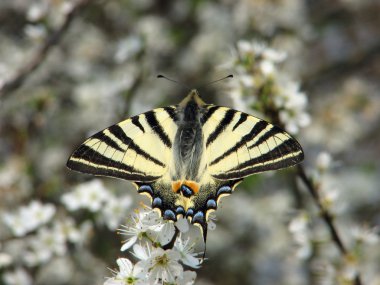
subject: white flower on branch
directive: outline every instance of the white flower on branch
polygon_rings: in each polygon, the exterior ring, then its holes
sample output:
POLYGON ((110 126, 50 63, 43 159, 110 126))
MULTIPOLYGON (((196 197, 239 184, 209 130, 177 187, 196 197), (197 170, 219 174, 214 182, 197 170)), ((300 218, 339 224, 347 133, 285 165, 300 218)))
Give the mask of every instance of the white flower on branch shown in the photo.
POLYGON ((80 209, 87 209, 93 212, 97 212, 102 208, 103 204, 111 195, 108 189, 104 187, 103 183, 98 178, 93 180, 77 185, 73 191, 66 194, 62 196, 62 201, 63 203, 69 211, 74 211, 80 209))
POLYGON ((56 235, 65 237, 66 240, 71 242, 74 243, 78 243, 82 241, 83 237, 81 232, 77 227, 73 219, 69 217, 68 217, 61 221, 56 221, 53 226, 53 230, 56 235))
POLYGON ((330 167, 332 160, 332 159, 331 155, 327 152, 324 151, 319 154, 316 159, 316 166, 320 173, 324 172, 330 167))
POLYGON ((296 256, 302 259, 306 259, 311 256, 312 250, 310 238, 310 233, 308 227, 309 218, 308 218, 307 214, 302 212, 292 219, 288 227, 289 230, 297 247, 296 256))
MULTIPOLYGON (((223 66, 224 69, 235 70, 238 79, 230 82, 230 94, 236 108, 247 111, 243 106, 250 106, 264 104, 261 102, 267 102, 277 109, 279 114, 279 118, 287 131, 294 134, 298 133, 299 129, 308 126, 311 120, 309 114, 305 111, 307 106, 307 97, 302 91, 301 93, 299 84, 290 79, 286 72, 282 70, 280 65, 286 58, 286 53, 269 47, 265 44, 261 42, 238 41, 237 48, 233 53, 233 59, 223 66), (260 96, 264 99, 258 100, 260 96)), ((258 107, 259 112, 263 109, 258 107)))
POLYGON ((196 257, 197 253, 194 253, 194 244, 191 244, 189 238, 185 240, 182 239, 181 234, 176 240, 174 245, 175 249, 179 252, 180 256, 180 260, 183 264, 193 268, 199 268, 200 264, 200 260, 196 257))
POLYGON ((125 216, 125 215, 132 203, 132 199, 130 195, 125 195, 121 197, 119 197, 109 196, 105 203, 105 205, 102 209, 101 214, 101 218, 110 230, 115 230, 125 216))
POLYGON ((55 231, 51 229, 45 228, 41 228, 38 232, 36 236, 34 236, 29 239, 29 243, 31 250, 25 253, 25 262, 30 266, 34 266, 40 264, 45 263, 51 259, 53 255, 61 256, 65 254, 67 250, 66 243, 66 239, 63 233, 55 231))
POLYGON ((161 218, 157 212, 145 206, 144 208, 136 210, 136 211, 131 217, 129 221, 128 225, 123 225, 119 230, 120 234, 130 237, 126 240, 121 248, 121 251, 124 251, 129 248, 140 239, 141 241, 144 237, 147 238, 153 242, 158 242, 162 245, 167 244, 171 240, 174 235, 175 231, 173 223, 169 221, 165 221, 161 218))
POLYGON ((146 272, 150 272, 149 273, 148 281, 154 282, 160 280, 163 282, 173 283, 177 277, 183 277, 183 267, 179 262, 180 258, 180 254, 176 251, 169 249, 170 250, 165 250, 161 248, 154 248, 150 256, 147 260, 141 261, 144 268, 146 272))
POLYGON ((288 79, 280 79, 278 83, 277 89, 278 91, 274 100, 276 107, 280 110, 279 113, 280 121, 285 125, 285 129, 291 133, 296 134, 298 133, 300 127, 302 128, 308 126, 311 121, 310 116, 305 111, 307 104, 307 98, 305 93, 301 92, 300 89, 299 84, 294 82, 288 81, 288 79))
POLYGON ((3 213, 3 219, 4 223, 10 228, 15 236, 20 237, 36 229, 40 226, 49 222, 56 212, 56 207, 52 204, 43 204, 36 200, 29 202, 29 205, 20 207, 16 213, 3 213))
POLYGON ((146 284, 145 275, 146 277, 146 272, 144 272, 144 268, 139 265, 139 263, 135 265, 128 259, 124 258, 120 258, 115 262, 117 262, 119 269, 118 271, 114 271, 115 275, 113 278, 109 278, 104 284, 105 285, 121 285, 128 284, 141 285, 146 284))
POLYGON ((189 231, 189 221, 185 218, 179 218, 175 224, 175 225, 180 232, 185 233, 189 231))
POLYGON ((28 21, 33 22, 41 21, 47 14, 48 12, 48 7, 47 3, 43 1, 44 2, 36 3, 32 4, 28 9, 26 17, 28 21))
POLYGON ((196 272, 192 271, 184 271, 182 277, 177 277, 174 284, 177 285, 190 285, 194 284, 195 280, 197 275, 196 272))
POLYGON ((364 243, 370 245, 374 245, 378 244, 380 239, 379 234, 379 230, 377 227, 371 228, 365 225, 361 226, 356 226, 352 228, 351 233, 357 243, 364 243))

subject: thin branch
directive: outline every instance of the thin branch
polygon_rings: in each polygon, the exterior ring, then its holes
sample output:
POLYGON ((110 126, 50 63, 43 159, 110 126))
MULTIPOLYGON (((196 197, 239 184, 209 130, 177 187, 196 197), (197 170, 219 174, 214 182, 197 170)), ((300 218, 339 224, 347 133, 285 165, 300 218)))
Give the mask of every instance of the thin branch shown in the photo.
POLYGON ((304 169, 302 165, 299 164, 297 168, 298 172, 298 175, 306 186, 311 195, 316 203, 322 217, 325 221, 329 229, 332 238, 342 255, 346 255, 347 254, 347 250, 334 224, 333 217, 331 213, 322 205, 320 197, 318 191, 312 182, 306 174, 304 169))
MULTIPOLYGON (((324 207, 322 203, 317 189, 310 178, 306 174, 303 166, 299 164, 297 168, 298 171, 298 175, 306 186, 318 208, 321 216, 325 222, 330 232, 331 237, 333 241, 336 245, 342 255, 343 256, 347 256, 348 252, 346 247, 334 223, 334 218, 332 214, 324 207)), ((355 279, 355 285, 362 285, 362 284, 359 272, 357 272, 355 279)))
POLYGON ((73 21, 75 17, 80 10, 86 6, 92 0, 78 0, 67 14, 62 25, 48 36, 46 40, 36 53, 32 59, 24 66, 20 68, 16 74, 4 83, 0 85, 0 98, 3 97, 4 98, 21 86, 24 82, 43 62, 53 47, 59 44, 63 36, 68 29, 70 25, 73 21))
MULTIPOLYGON (((334 217, 332 213, 324 206, 322 202, 317 188, 313 181, 308 177, 302 164, 298 164, 297 168, 298 170, 298 175, 303 182, 306 186, 313 199, 317 206, 320 212, 322 218, 326 224, 329 230, 332 240, 339 250, 342 256, 345 257, 350 254, 349 253, 334 223, 334 217)), ((284 129, 284 125, 280 122, 279 117, 279 112, 277 108, 269 104, 266 104, 263 109, 264 113, 271 118, 273 122, 274 122, 284 129)), ((357 271, 355 279, 355 285, 362 285, 362 284, 359 272, 357 271)), ((264 92, 259 92, 260 94, 264 92)))

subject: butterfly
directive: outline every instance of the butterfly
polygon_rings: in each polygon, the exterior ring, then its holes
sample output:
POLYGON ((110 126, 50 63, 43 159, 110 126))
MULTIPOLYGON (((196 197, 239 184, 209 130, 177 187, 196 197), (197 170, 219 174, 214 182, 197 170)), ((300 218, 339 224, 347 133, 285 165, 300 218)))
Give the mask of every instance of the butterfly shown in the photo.
POLYGON ((150 196, 153 209, 158 209, 163 219, 175 221, 180 217, 186 217, 191 223, 200 227, 205 244, 207 235, 207 225, 210 213, 217 209, 221 198, 231 194, 237 185, 246 177, 253 174, 271 170, 276 170, 295 165, 303 160, 304 154, 301 145, 292 137, 282 129, 266 121, 233 109, 204 103, 197 90, 191 90, 187 96, 177 105, 159 108, 132 117, 99 132, 89 138, 73 152, 67 163, 68 168, 81 172, 130 180, 136 186, 138 193, 150 196))

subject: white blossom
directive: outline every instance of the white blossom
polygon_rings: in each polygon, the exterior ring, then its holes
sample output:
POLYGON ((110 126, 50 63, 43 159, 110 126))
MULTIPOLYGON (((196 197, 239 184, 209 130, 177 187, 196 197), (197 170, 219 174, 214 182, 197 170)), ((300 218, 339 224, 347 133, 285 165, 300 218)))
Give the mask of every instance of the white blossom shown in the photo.
POLYGON ((119 230, 120 234, 125 235, 129 237, 124 243, 122 247, 121 246, 121 251, 124 251, 131 247, 132 245, 143 238, 152 227, 155 228, 160 224, 159 218, 156 212, 155 212, 150 209, 145 208, 143 209, 138 209, 130 218, 128 225, 122 225, 119 230))
POLYGON ((146 271, 145 273, 143 269, 138 262, 135 266, 129 259, 124 258, 120 258, 115 262, 117 262, 119 269, 115 272, 115 276, 112 278, 107 279, 104 285, 116 285, 133 284, 137 285, 138 284, 142 284, 140 285, 146 284, 145 275, 146 277, 146 271))
POLYGON ((319 171, 322 172, 326 171, 330 166, 332 161, 332 157, 331 157, 330 153, 324 151, 324 152, 319 153, 316 159, 316 166, 319 171))
POLYGON ((73 219, 69 217, 68 217, 63 220, 59 220, 54 223, 53 227, 53 231, 56 235, 61 236, 63 236, 66 240, 71 242, 73 243, 77 243, 79 242, 83 239, 81 231, 78 229, 73 219))
POLYGON ((16 213, 3 213, 3 219, 4 223, 11 229, 14 235, 18 237, 23 236, 28 233, 36 229, 40 226, 49 222, 56 212, 56 207, 52 204, 43 204, 37 200, 33 200, 26 206, 20 207, 16 213))
POLYGON ((368 226, 356 226, 351 229, 351 233, 355 240, 360 243, 365 243, 369 245, 374 245, 378 244, 380 239, 379 234, 379 230, 377 227, 373 228, 369 228, 368 226))
POLYGON ((229 83, 230 88, 229 92, 235 107, 246 112, 244 106, 252 106, 253 103, 258 101, 256 97, 266 90, 265 96, 267 96, 273 101, 279 112, 279 118, 287 131, 293 134, 298 133, 300 128, 308 126, 311 120, 309 114, 305 111, 307 106, 307 96, 301 91, 298 83, 290 79, 288 75, 281 69, 280 65, 286 58, 286 53, 269 47, 264 42, 248 41, 242 40, 237 43, 237 49, 233 54, 234 59, 222 66, 226 69, 234 69, 237 74, 237 79, 229 83))
POLYGON ((175 225, 180 232, 185 233, 189 231, 189 223, 188 219, 184 218, 179 218, 175 223, 175 225))
POLYGON ((146 207, 138 210, 131 216, 128 225, 122 225, 119 230, 120 234, 128 236, 127 240, 126 240, 121 248, 121 251, 124 251, 129 248, 135 243, 145 237, 149 238, 152 241, 158 242, 163 245, 169 242, 172 238, 175 232, 174 225, 171 221, 165 221, 160 217, 156 211, 146 207))
POLYGON ((46 15, 48 11, 48 7, 45 1, 44 1, 37 3, 33 3, 28 9, 26 17, 28 21, 32 22, 36 22, 42 20, 46 15))
POLYGON ((130 195, 126 195, 122 197, 119 197, 109 196, 105 203, 104 207, 102 208, 101 213, 102 219, 110 230, 115 230, 125 216, 125 215, 132 203, 132 199, 130 195))
POLYGON ((161 248, 154 248, 152 252, 150 257, 146 260, 142 261, 141 264, 145 271, 149 272, 148 280, 153 282, 157 280, 161 280, 162 282, 166 282, 170 283, 175 281, 176 278, 183 276, 183 268, 181 264, 179 264, 180 254, 172 249, 164 250, 161 248))
POLYGON ((184 271, 183 274, 182 279, 181 277, 177 277, 175 281, 175 284, 178 285, 190 285, 194 284, 195 280, 197 275, 196 272, 192 271, 184 271))
POLYGON ((288 228, 293 237, 295 243, 297 247, 296 256, 302 259, 307 259, 311 254, 311 247, 310 234, 308 228, 308 216, 304 213, 300 213, 294 218, 293 218, 289 224, 288 228))
POLYGON ((174 245, 175 249, 179 252, 180 256, 180 261, 184 264, 190 267, 195 268, 199 268, 200 264, 200 260, 196 257, 197 253, 194 253, 194 244, 190 244, 190 238, 183 240, 181 236, 179 236, 176 240, 174 245))
POLYGON ((301 92, 300 89, 299 84, 288 80, 283 78, 277 82, 279 85, 277 87, 278 92, 275 96, 274 101, 277 107, 280 110, 279 115, 281 122, 285 125, 285 129, 291 133, 295 134, 298 133, 300 127, 302 128, 308 126, 311 120, 309 115, 305 111, 307 104, 307 98, 305 93, 301 92))
POLYGON ((144 261, 148 260, 151 256, 151 252, 152 250, 149 244, 150 243, 145 243, 145 246, 143 246, 140 244, 134 244, 133 247, 133 255, 137 258, 144 261))
POLYGON ((93 180, 77 185, 73 191, 63 195, 61 199, 63 203, 67 208, 68 210, 73 211, 80 209, 87 209, 93 212, 97 212, 102 208, 103 204, 110 196, 109 189, 105 188, 102 182, 98 178, 93 180))
POLYGON ((335 187, 330 187, 332 186, 322 184, 322 186, 320 189, 320 195, 321 201, 324 207, 326 207, 330 212, 335 214, 344 211, 344 210, 346 206, 343 200, 338 198, 340 198, 340 196, 341 190, 335 187))
POLYGON ((51 259, 53 255, 61 256, 65 254, 67 250, 66 243, 66 239, 63 233, 46 228, 41 228, 37 233, 37 235, 30 238, 29 243, 31 250, 25 253, 25 262, 30 266, 34 266, 38 264, 45 263, 51 259))

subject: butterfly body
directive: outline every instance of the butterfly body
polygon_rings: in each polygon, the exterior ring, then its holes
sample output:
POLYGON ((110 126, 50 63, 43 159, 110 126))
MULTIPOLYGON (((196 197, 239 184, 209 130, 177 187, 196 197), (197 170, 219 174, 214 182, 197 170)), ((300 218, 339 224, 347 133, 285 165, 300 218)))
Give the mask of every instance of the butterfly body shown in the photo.
POLYGON ((303 159, 303 151, 298 142, 281 129, 265 121, 236 110, 204 103, 196 90, 192 90, 178 105, 155 109, 128 119, 96 134, 84 142, 69 158, 67 165, 71 169, 92 174, 116 177, 131 181, 137 186, 138 192, 151 198, 152 208, 159 210, 164 219, 175 221, 180 217, 185 217, 202 229, 204 240, 206 240, 208 215, 217 209, 220 198, 232 193, 237 184, 246 176, 263 171, 279 169, 297 164, 303 159))

